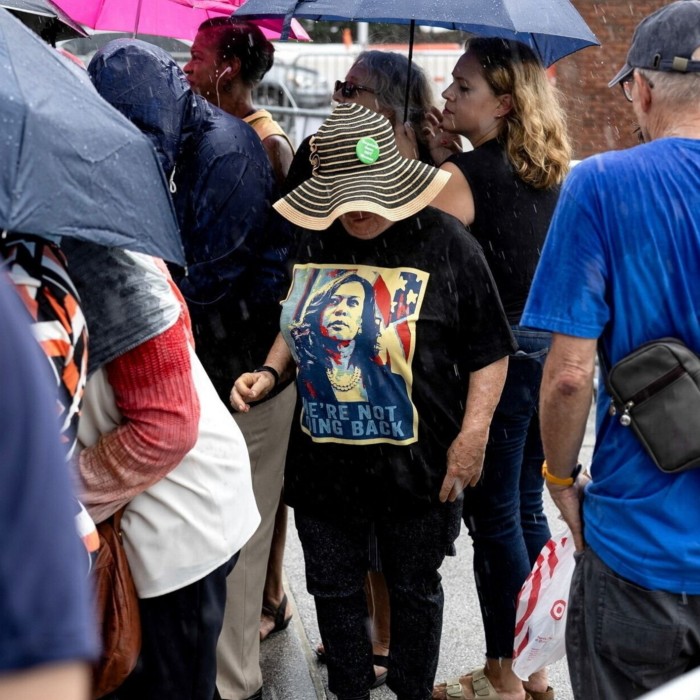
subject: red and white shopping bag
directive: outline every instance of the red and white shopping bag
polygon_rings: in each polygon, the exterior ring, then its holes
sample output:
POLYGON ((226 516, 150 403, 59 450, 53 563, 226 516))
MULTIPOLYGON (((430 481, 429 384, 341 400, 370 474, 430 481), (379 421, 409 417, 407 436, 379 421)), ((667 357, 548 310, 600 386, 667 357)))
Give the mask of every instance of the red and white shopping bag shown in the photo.
POLYGON ((562 534, 549 540, 539 554, 532 571, 524 583, 518 596, 512 669, 519 678, 526 680, 533 673, 562 658, 565 654, 565 630, 571 580, 575 564, 574 556, 575 546, 569 529, 562 534))

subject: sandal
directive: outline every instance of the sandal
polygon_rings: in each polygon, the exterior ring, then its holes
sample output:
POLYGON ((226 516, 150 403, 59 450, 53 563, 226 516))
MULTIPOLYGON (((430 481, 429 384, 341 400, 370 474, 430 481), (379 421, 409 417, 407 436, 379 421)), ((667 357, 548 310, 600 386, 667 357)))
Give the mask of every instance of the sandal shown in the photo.
MULTIPOLYGON (((472 691, 472 697, 476 700, 501 700, 501 696, 486 676, 483 668, 479 668, 461 678, 465 678, 471 677, 472 691)), ((441 684, 433 688, 433 698, 438 698, 443 690, 445 691, 445 700, 459 699, 460 700, 468 700, 464 694, 464 689, 459 677, 455 677, 447 680, 445 684, 441 684)), ((526 691, 525 700, 533 700, 532 695, 526 691)))
POLYGON ((555 696, 554 689, 549 685, 546 691, 539 692, 531 690, 528 691, 532 699, 533 700, 554 700, 555 696))
POLYGON ((288 626, 293 616, 285 617, 288 603, 287 595, 285 593, 279 606, 275 608, 268 605, 262 605, 262 616, 270 618, 274 621, 274 625, 270 631, 265 635, 261 632, 260 637, 261 642, 278 632, 285 630, 288 626))
MULTIPOLYGON (((388 669, 388 655, 373 654, 373 665, 381 668, 388 669)), ((372 689, 378 688, 386 683, 388 671, 384 671, 384 672, 377 674, 374 683, 369 687, 372 689)), ((319 643, 314 650, 319 663, 326 663, 326 654, 322 643, 319 643)))
MULTIPOLYGON (((373 665, 381 668, 388 669, 388 655, 373 654, 373 665)), ((376 675, 375 682, 370 686, 371 690, 377 688, 385 684, 388 676, 388 670, 386 670, 376 675)))

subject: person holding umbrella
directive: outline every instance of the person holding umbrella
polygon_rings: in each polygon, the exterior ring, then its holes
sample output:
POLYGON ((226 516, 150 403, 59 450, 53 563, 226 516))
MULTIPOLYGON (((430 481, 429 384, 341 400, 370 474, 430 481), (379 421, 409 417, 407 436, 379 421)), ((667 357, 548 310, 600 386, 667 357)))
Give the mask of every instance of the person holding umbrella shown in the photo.
MULTIPOLYGON (((249 367, 259 367, 278 329, 279 303, 287 283, 286 260, 291 247, 291 230, 270 207, 277 194, 274 176, 262 143, 250 126, 213 106, 193 91, 181 69, 165 51, 139 40, 113 40, 94 56, 88 68, 99 94, 149 134, 170 180, 188 265, 186 276, 176 270, 174 276, 190 311, 197 354, 226 407, 232 379, 249 367)), ((236 418, 249 450, 256 498, 270 532, 281 489, 281 465, 276 484, 268 489, 265 472, 259 468, 265 458, 282 463, 284 450, 295 397, 290 383, 280 383, 275 393, 246 416, 236 418)), ((245 660, 254 667, 234 700, 259 697, 263 680, 257 660, 260 602, 255 609, 252 648, 245 660)), ((247 556, 260 557, 266 570, 268 550, 264 545, 241 553, 240 564, 247 568, 247 556)))
POLYGON ((510 358, 505 388, 493 418, 481 482, 465 495, 464 519, 474 543, 474 568, 486 638, 486 667, 436 687, 434 699, 481 697, 487 689, 489 698, 551 700, 553 695, 543 670, 524 684, 511 670, 517 596, 550 532, 543 510, 543 451, 539 433, 538 404, 543 365, 551 342, 551 334, 521 327, 520 319, 561 185, 568 171, 571 153, 563 112, 541 63, 525 44, 498 38, 472 38, 453 70, 453 83, 442 93, 446 101, 440 125, 433 123, 434 156, 444 159, 443 134, 465 136, 475 150, 450 156, 441 167, 453 176, 434 204, 460 219, 480 242, 494 277, 519 348, 510 358))
POLYGON ((376 537, 391 601, 391 648, 387 683, 400 700, 429 700, 432 690, 440 642, 443 598, 438 569, 459 531, 462 489, 478 482, 491 416, 500 394, 513 341, 493 280, 477 243, 455 219, 429 206, 450 176, 431 166, 400 155, 389 120, 359 104, 340 104, 311 141, 313 175, 273 206, 303 230, 291 287, 283 304, 280 332, 265 361, 271 372, 246 372, 237 379, 231 393, 231 405, 243 412, 275 387, 275 375, 292 376, 301 363, 299 334, 318 298, 324 301, 317 326, 334 329, 335 342, 303 342, 305 365, 314 360, 317 372, 296 375, 299 393, 285 471, 285 500, 295 508, 295 521, 304 550, 308 590, 313 594, 329 672, 329 687, 342 700, 368 700, 375 680, 364 584, 372 542, 376 537), (376 370, 358 373, 349 365, 360 335, 372 337, 370 360, 376 370), (313 394, 314 376, 333 385, 334 393, 313 394), (341 317, 347 330, 341 339, 341 317))
MULTIPOLYGON (((256 430, 255 410, 250 416, 237 416, 243 430, 247 432, 251 461, 256 465, 255 476, 256 497, 262 519, 261 525, 240 556, 237 566, 227 580, 228 596, 224 624, 218 645, 217 686, 224 700, 242 700, 254 694, 263 685, 259 658, 260 642, 270 635, 286 628, 292 618, 283 584, 283 561, 287 527, 287 509, 281 497, 286 443, 292 418, 293 402, 289 401, 273 409, 274 416, 267 416, 265 429, 274 433, 276 440, 255 440, 250 430, 256 430)), ((252 99, 253 88, 273 65, 274 47, 254 23, 214 17, 201 25, 191 48, 191 59, 183 69, 193 90, 224 111, 246 122, 255 130, 265 149, 277 181, 281 185, 286 178, 294 153, 290 140, 268 111, 255 109, 252 99)))
POLYGON ((245 442, 193 350, 188 311, 161 261, 142 255, 76 241, 65 249, 91 332, 90 372, 78 432, 81 493, 91 515, 100 523, 124 508, 119 528, 138 598, 142 641, 138 662, 129 676, 114 690, 114 681, 98 685, 110 700, 166 698, 173 700, 213 700, 216 684, 216 645, 223 621, 227 578, 240 550, 259 524, 245 442))
MULTIPOLYGON (((430 82, 423 70, 414 65, 410 71, 410 84, 407 121, 401 122, 406 100, 406 87, 409 75, 409 61, 404 55, 394 52, 375 50, 369 50, 360 53, 342 81, 337 80, 332 98, 339 104, 359 104, 386 117, 392 125, 399 150, 404 157, 417 158, 430 165, 434 164, 429 151, 428 141, 423 136, 422 127, 427 114, 434 109, 430 82)), ((374 554, 370 562, 366 583, 367 597, 372 620, 371 628, 377 687, 386 682, 390 639, 390 615, 388 591, 381 570, 381 563, 373 546, 374 554)), ((286 194, 312 175, 310 136, 299 147, 292 163, 284 188, 286 194)), ((325 650, 322 644, 318 644, 315 650, 319 661, 325 662, 325 650)))

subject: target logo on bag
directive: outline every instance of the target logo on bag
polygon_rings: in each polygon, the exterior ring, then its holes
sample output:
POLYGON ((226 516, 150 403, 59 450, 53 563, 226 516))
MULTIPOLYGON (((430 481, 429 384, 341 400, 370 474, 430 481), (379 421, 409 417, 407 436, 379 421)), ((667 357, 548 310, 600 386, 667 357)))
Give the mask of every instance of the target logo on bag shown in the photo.
POLYGON ((568 607, 568 597, 572 575, 575 566, 573 539, 568 529, 561 534, 550 539, 541 550, 530 574, 521 588, 517 603, 512 670, 520 679, 526 679, 532 674, 565 657, 565 624, 568 607))
POLYGON ((560 620, 564 615, 566 611, 567 603, 565 600, 560 599, 555 601, 551 608, 550 613, 551 617, 555 620, 560 620))

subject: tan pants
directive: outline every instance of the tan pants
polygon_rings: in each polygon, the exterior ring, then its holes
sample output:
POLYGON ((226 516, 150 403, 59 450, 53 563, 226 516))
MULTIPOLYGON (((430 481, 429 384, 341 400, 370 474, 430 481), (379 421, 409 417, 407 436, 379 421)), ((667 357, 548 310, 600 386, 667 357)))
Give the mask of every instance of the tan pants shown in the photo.
POLYGON ((282 489, 285 459, 292 416, 296 399, 296 390, 293 384, 274 398, 254 408, 250 412, 233 414, 244 436, 249 450, 254 494, 261 517, 261 525, 241 551, 237 564, 227 580, 227 596, 223 627, 217 647, 217 688, 223 700, 244 700, 257 692, 263 686, 259 658, 260 639, 259 634, 263 591, 276 513, 282 489))

